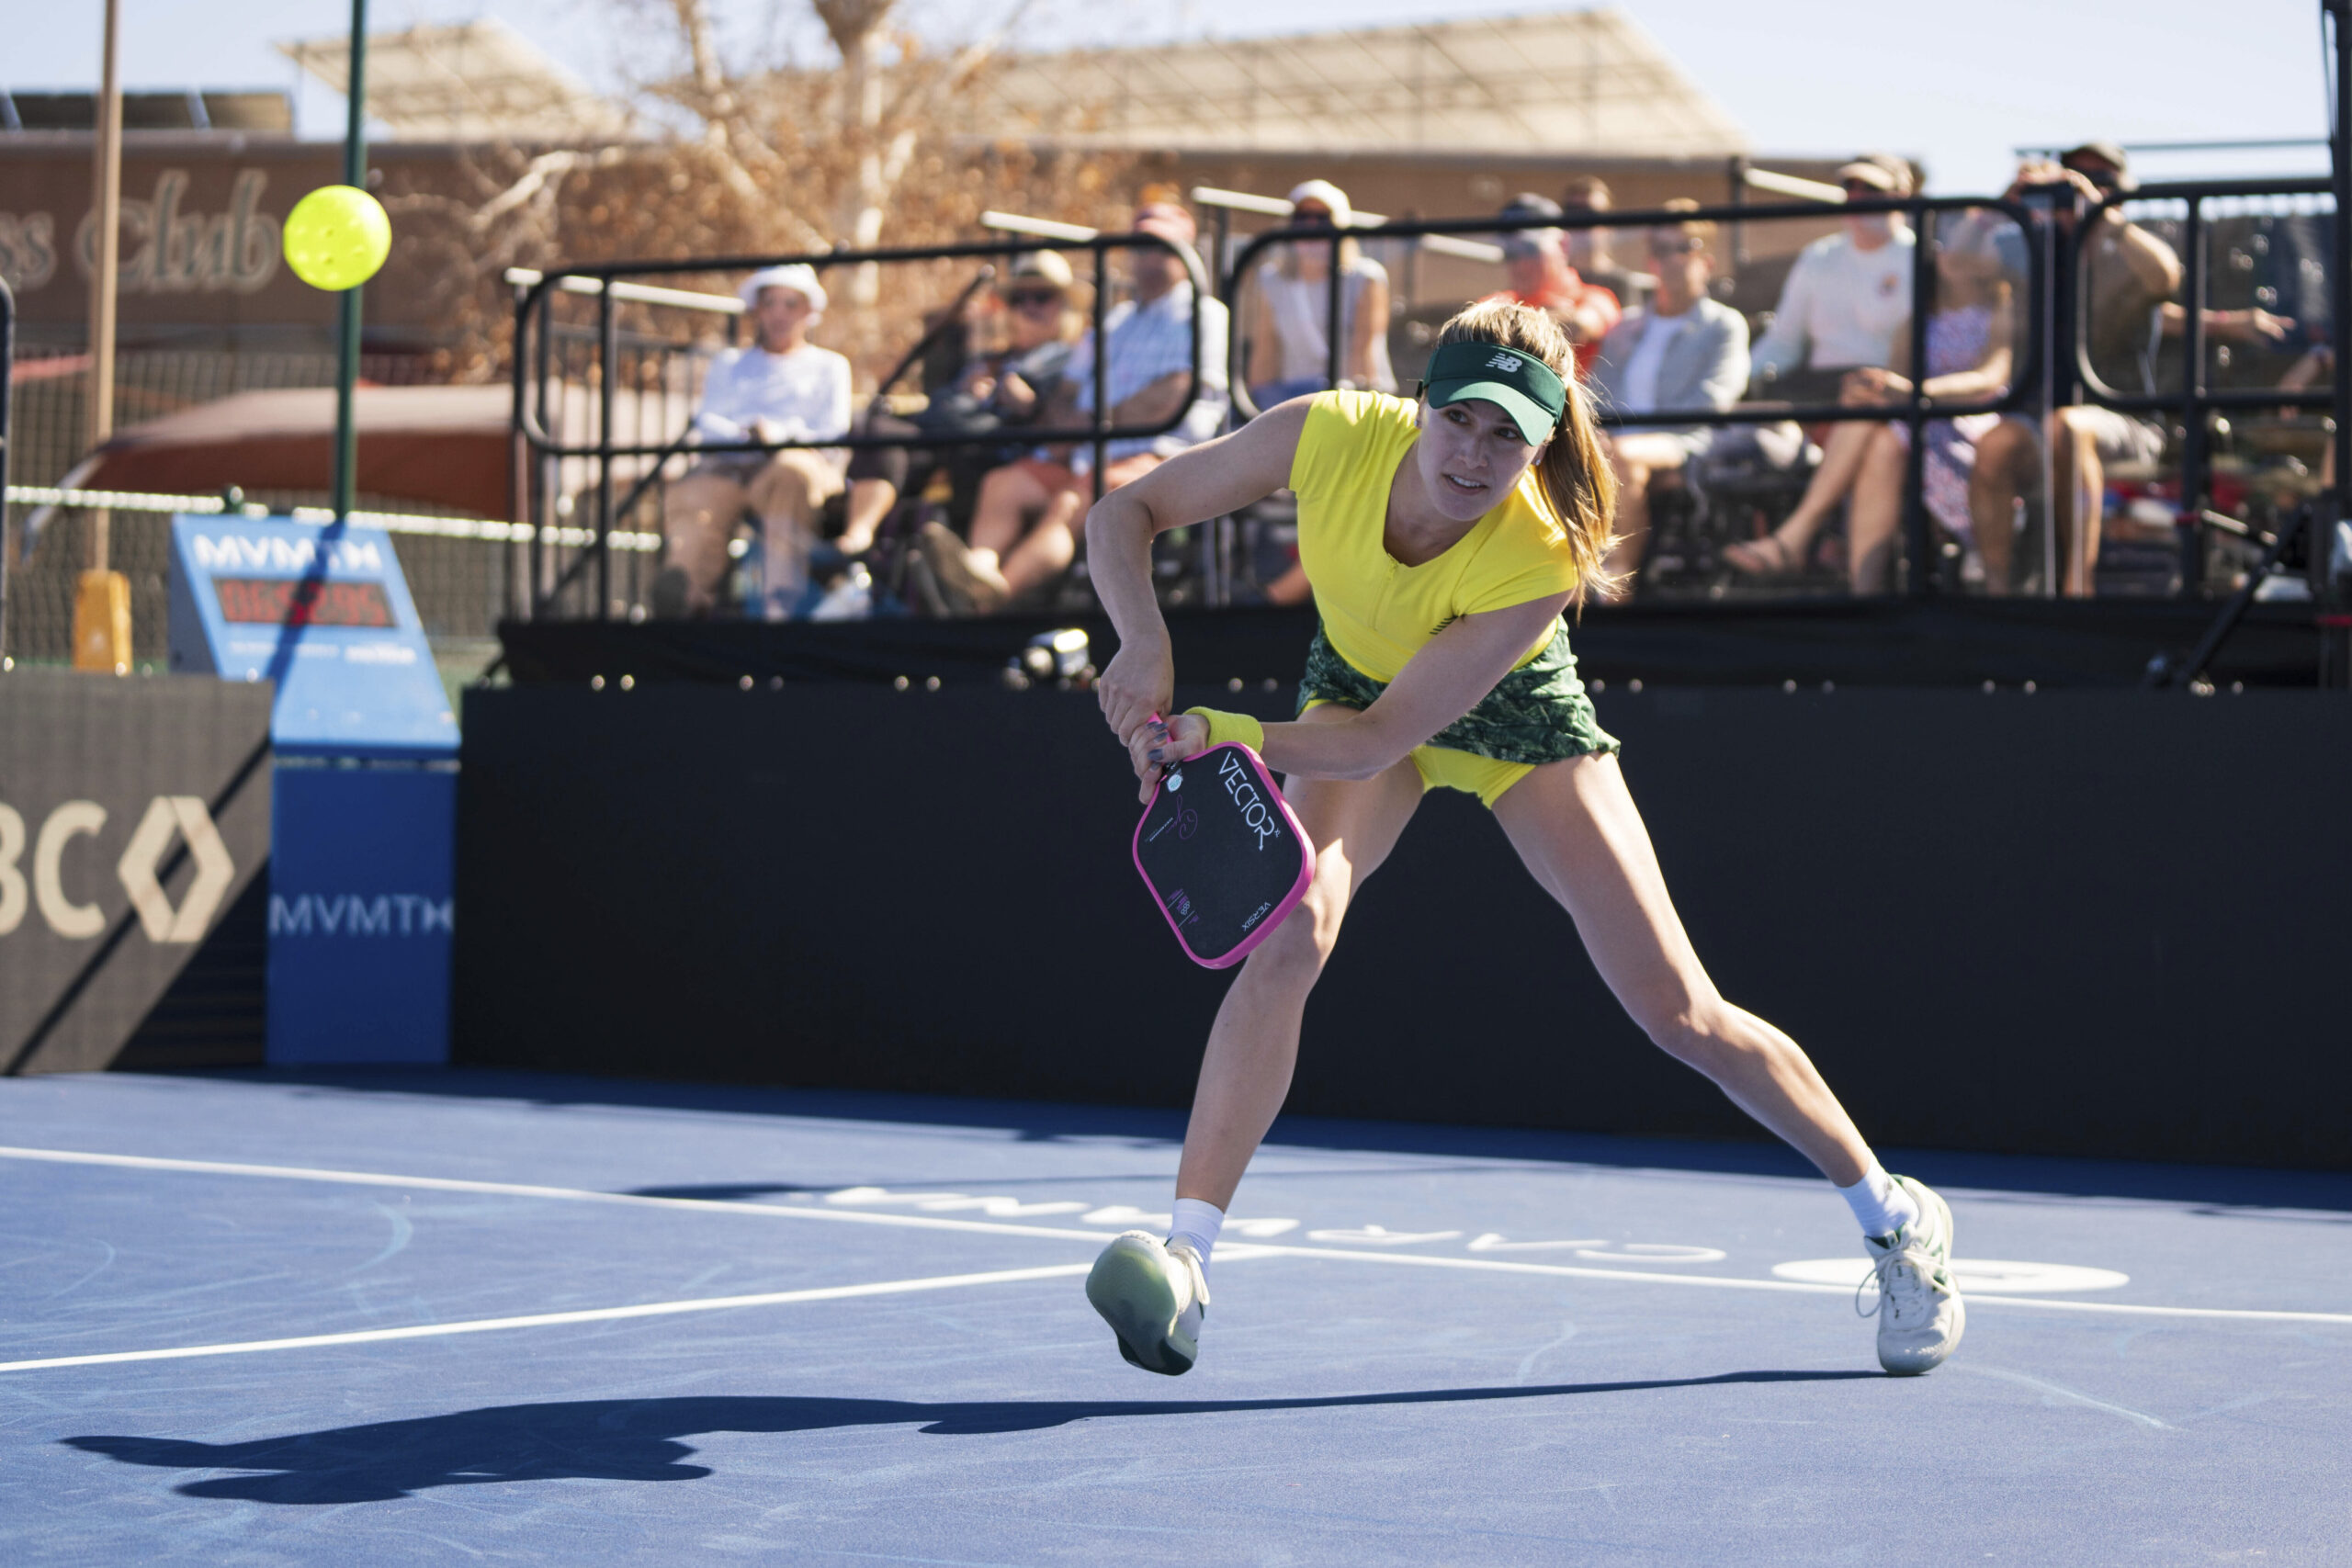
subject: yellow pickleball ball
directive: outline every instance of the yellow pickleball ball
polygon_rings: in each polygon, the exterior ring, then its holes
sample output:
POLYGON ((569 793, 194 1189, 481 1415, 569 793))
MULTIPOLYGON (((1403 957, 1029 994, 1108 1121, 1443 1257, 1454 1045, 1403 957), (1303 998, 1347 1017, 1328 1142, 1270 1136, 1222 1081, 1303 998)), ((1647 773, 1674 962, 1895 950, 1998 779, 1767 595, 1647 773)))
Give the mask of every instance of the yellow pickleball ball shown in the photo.
POLYGON ((357 287, 374 276, 388 257, 391 236, 388 215, 379 202, 368 192, 350 186, 332 185, 314 189, 300 200, 288 214, 282 229, 283 254, 291 270, 304 282, 324 291, 344 291, 357 287))

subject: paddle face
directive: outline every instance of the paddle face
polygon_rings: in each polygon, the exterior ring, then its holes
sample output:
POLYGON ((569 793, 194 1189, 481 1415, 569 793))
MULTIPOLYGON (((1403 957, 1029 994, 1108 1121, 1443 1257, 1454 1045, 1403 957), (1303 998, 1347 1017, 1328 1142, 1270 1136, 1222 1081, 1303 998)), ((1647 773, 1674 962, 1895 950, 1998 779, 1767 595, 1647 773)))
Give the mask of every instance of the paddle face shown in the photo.
POLYGON ((1183 762, 1163 778, 1136 829, 1133 850, 1136 865, 1188 956, 1204 967, 1224 968, 1238 963, 1282 921, 1303 897, 1316 866, 1313 848, 1261 760, 1248 746, 1236 742, 1216 746, 1183 762))

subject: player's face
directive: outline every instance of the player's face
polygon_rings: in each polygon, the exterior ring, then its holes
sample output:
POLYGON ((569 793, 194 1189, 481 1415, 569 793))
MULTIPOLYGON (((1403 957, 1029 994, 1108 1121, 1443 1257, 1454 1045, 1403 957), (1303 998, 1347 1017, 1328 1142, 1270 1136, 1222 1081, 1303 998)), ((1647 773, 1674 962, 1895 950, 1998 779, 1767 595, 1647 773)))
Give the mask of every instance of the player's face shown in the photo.
POLYGON ((1474 398, 1435 408, 1422 402, 1416 457, 1422 482, 1437 512, 1455 522, 1471 522, 1485 514, 1510 494, 1542 449, 1528 443, 1508 412, 1497 404, 1474 398))

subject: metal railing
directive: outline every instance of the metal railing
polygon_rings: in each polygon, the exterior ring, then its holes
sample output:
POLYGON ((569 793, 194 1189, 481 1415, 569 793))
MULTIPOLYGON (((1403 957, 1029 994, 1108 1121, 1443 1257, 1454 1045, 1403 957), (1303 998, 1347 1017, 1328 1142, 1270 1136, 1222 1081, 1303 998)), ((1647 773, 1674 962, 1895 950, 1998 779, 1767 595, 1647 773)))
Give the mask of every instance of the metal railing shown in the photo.
MULTIPOLYGON (((1945 212, 1996 212, 2030 232, 2036 217, 2025 207, 1998 197, 1936 197, 1916 196, 1842 202, 1839 213, 1904 215, 1913 230, 1909 336, 1910 393, 1898 403, 1864 406, 1749 400, 1726 410, 1674 407, 1636 412, 1600 410, 1603 425, 1722 425, 1901 421, 1910 433, 1904 496, 1907 592, 1916 597, 1931 592, 1932 525, 1923 499, 1926 423, 1980 413, 2013 412, 2031 406, 2040 380, 2044 349, 2039 304, 2049 287, 2044 248, 2028 244, 2027 308, 2017 312, 2023 328, 2008 386, 1997 398, 1939 401, 1925 391, 1928 330, 1935 283, 1929 217, 1945 212)), ((1510 220, 1490 218, 1421 220, 1340 229, 1326 225, 1270 230, 1254 236, 1242 249, 1225 282, 1229 310, 1260 254, 1278 244, 1327 244, 1327 385, 1339 385, 1343 368, 1345 278, 1340 266, 1341 247, 1349 241, 1577 229, 1652 229, 1695 221, 1751 224, 1783 220, 1819 221, 1826 209, 1816 201, 1767 206, 1738 203, 1675 210, 1575 212, 1510 220)), ((1238 373, 1244 335, 1237 330, 1229 339, 1228 379, 1238 414, 1247 418, 1258 412, 1238 373)))
MULTIPOLYGON (((899 434, 854 429, 843 435, 810 440, 688 443, 691 428, 660 443, 620 443, 613 431, 619 336, 616 305, 629 278, 727 272, 746 273, 773 265, 804 264, 821 271, 875 264, 966 260, 992 265, 1040 248, 1037 241, 994 241, 942 245, 707 258, 670 262, 614 262, 564 265, 529 285, 518 285, 513 360, 514 428, 523 447, 543 458, 587 458, 594 463, 596 501, 592 553, 573 566, 594 570, 596 618, 608 618, 612 607, 609 539, 616 515, 615 466, 616 459, 654 458, 653 471, 679 454, 770 453, 786 450, 935 447, 1002 444, 1004 431, 899 434), (558 290, 593 294, 596 302, 598 408, 594 443, 568 445, 547 428, 546 344, 552 331, 547 305, 558 290)), ((1157 436, 1177 428, 1189 415, 1204 386, 1202 303, 1216 297, 1204 270, 1191 250, 1146 232, 1047 241, 1044 248, 1088 252, 1091 257, 1092 409, 1084 426, 1023 427, 1018 438, 1024 443, 1086 442, 1093 448, 1092 482, 1099 498, 1107 442, 1157 436), (1172 415, 1157 423, 1113 423, 1107 400, 1108 345, 1103 325, 1113 299, 1108 259, 1114 251, 1157 248, 1178 257, 1192 281, 1189 378, 1183 399, 1172 415)), ((560 583, 537 602, 544 606, 560 583)))

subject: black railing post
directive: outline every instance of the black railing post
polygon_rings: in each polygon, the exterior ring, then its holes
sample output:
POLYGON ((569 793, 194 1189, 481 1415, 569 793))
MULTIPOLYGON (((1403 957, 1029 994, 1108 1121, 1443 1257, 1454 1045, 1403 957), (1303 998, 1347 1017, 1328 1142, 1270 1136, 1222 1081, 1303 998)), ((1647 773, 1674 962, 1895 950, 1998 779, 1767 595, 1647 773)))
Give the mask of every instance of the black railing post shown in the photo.
POLYGON ((1931 522, 1924 498, 1925 424, 1929 404, 1926 388, 1928 374, 1928 329, 1936 286, 1930 214, 1923 198, 1905 209, 1914 229, 1908 342, 1910 389, 1905 415, 1909 438, 1904 490, 1904 550, 1908 563, 1904 590, 1912 598, 1930 595, 1937 553, 1931 522))
POLYGON ((1107 423, 1107 347, 1105 323, 1109 290, 1108 249, 1099 235, 1092 247, 1093 298, 1091 303, 1091 327, 1092 396, 1091 400, 1091 502, 1099 502, 1103 493, 1106 443, 1102 433, 1107 423))
POLYGON ((2208 463, 2209 416, 2203 402, 2206 390, 2204 313, 2206 287, 2205 242, 2202 221, 2202 198, 2192 195, 2188 200, 2183 232, 2184 355, 2182 397, 2184 428, 2177 526, 2181 598, 2199 598, 2202 585, 2202 525, 2208 463))
POLYGON ((1340 388, 1344 371, 1345 346, 1343 343, 1345 280, 1340 265, 1344 237, 1334 220, 1328 249, 1327 329, 1327 388, 1336 390, 1340 388))
MULTIPOLYGON (((1736 209, 1747 206, 1747 174, 1751 164, 1746 154, 1735 154, 1727 161, 1728 204, 1736 209)), ((1730 261, 1735 274, 1747 261, 1747 225, 1736 217, 1730 223, 1730 261)))
POLYGON ((9 468, 11 397, 15 321, 13 295, 4 276, 0 278, 0 656, 6 656, 8 584, 13 548, 6 495, 9 468))
POLYGON ((2331 127, 2333 214, 2329 289, 2333 356, 2332 411, 2335 485, 2308 541, 2321 620, 2317 682, 2324 689, 2352 687, 2352 615, 2332 566, 2336 524, 2352 513, 2345 499, 2352 491, 2352 0, 2324 0, 2324 11, 2333 25, 2334 122, 2331 127))
MULTIPOLYGON (((598 515, 594 548, 596 554, 595 580, 597 597, 594 618, 602 621, 610 617, 611 572, 609 541, 614 508, 612 467, 614 449, 613 427, 616 402, 617 333, 612 277, 603 278, 599 295, 598 515)), ((775 564, 763 558, 763 571, 774 570, 775 564)))

